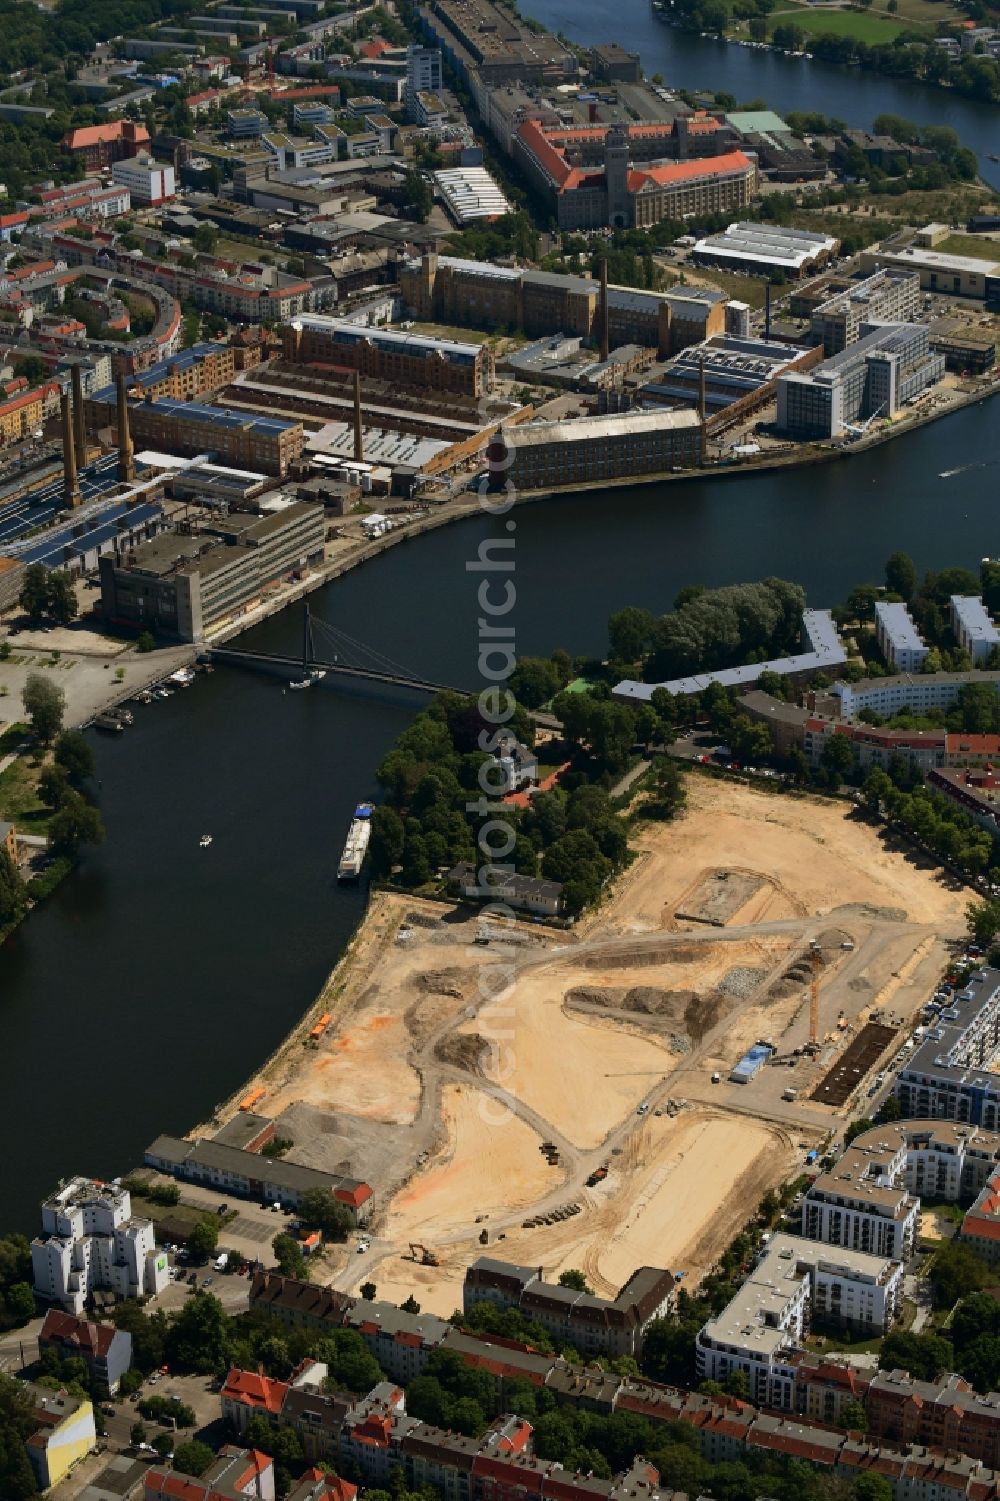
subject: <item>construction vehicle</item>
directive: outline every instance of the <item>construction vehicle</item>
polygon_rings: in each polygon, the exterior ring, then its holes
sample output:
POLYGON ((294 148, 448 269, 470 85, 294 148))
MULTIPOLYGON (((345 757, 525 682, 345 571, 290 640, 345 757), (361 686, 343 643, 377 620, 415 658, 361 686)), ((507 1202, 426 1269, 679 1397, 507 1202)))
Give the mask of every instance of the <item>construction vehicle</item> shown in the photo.
POLYGON ((440 1261, 436 1254, 420 1243, 409 1243, 410 1259, 419 1264, 432 1267, 440 1266, 440 1261))
POLYGON ((605 1179, 608 1174, 608 1168, 606 1164, 594 1170, 586 1180, 586 1186, 594 1186, 605 1179))

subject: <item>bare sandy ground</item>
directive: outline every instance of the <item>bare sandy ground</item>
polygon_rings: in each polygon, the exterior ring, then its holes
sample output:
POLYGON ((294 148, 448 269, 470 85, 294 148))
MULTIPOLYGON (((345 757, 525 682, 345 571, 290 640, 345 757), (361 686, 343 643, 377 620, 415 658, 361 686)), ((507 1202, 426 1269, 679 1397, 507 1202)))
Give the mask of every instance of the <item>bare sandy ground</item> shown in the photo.
POLYGON ((446 1141, 441 1151, 435 1154, 425 1171, 413 1179, 393 1200, 384 1235, 401 1245, 411 1239, 422 1241, 428 1234, 432 1240, 457 1232, 470 1231, 469 1210, 475 1205, 477 1217, 529 1206, 560 1182, 561 1173, 548 1165, 540 1150, 540 1136, 515 1116, 507 1116, 500 1125, 490 1102, 478 1089, 450 1085, 443 1093, 442 1110, 446 1141))
POLYGON ((634 842, 642 858, 634 865, 611 902, 587 921, 604 932, 641 932, 674 926, 674 913, 707 870, 734 868, 765 873, 769 887, 756 894, 728 925, 769 920, 805 913, 824 914, 847 902, 901 907, 914 922, 962 923, 968 893, 955 891, 899 854, 884 849, 872 827, 852 817, 849 806, 822 798, 769 795, 740 784, 693 776, 687 779, 688 807, 683 817, 671 825, 650 827, 634 842))
MULTIPOLYGON (((767 1188, 789 1174, 797 1155, 788 1135, 760 1123, 696 1109, 672 1118, 650 1119, 614 1166, 605 1185, 587 1194, 587 1209, 572 1219, 546 1228, 507 1230, 502 1242, 491 1239, 489 1253, 521 1264, 541 1266, 550 1279, 569 1267, 583 1269, 591 1286, 602 1295, 614 1295, 638 1266, 651 1265, 684 1272, 690 1286, 714 1263, 719 1249, 738 1231, 767 1188)), ((445 1316, 460 1306, 465 1266, 483 1250, 474 1235, 437 1248, 442 1266, 428 1269, 398 1255, 386 1259, 374 1275, 381 1296, 404 1299, 413 1292, 424 1309, 445 1316)), ((397 1198, 386 1234, 402 1247, 405 1239, 392 1222, 401 1200, 408 1209, 415 1201, 407 1190, 397 1198)), ((432 1193, 441 1186, 432 1168, 426 1177, 432 1193)), ((454 1223, 454 1208, 450 1200, 446 1211, 454 1223)))
POLYGON ((387 1298, 414 1295, 425 1308, 448 1315, 460 1302, 463 1274, 487 1229, 490 1253, 557 1272, 580 1266, 597 1291, 613 1294, 637 1265, 654 1264, 685 1272, 693 1287, 769 1188, 787 1179, 835 1120, 806 1100, 806 1063, 794 1074, 800 1100, 780 1100, 790 1074, 770 1067, 747 1090, 726 1084, 729 1069, 746 1046, 766 1035, 787 1051, 807 1038, 806 979, 770 993, 815 935, 824 935, 821 1066, 826 1069, 849 1035, 836 1029, 839 1014, 854 1027, 877 1006, 907 1016, 925 998, 930 971, 963 928, 967 894, 883 843, 846 805, 808 797, 775 796, 736 784, 689 777, 689 810, 674 824, 643 829, 634 841, 639 856, 605 904, 567 935, 525 925, 522 946, 509 949, 508 989, 485 1004, 480 995, 481 967, 499 956, 472 943, 478 924, 434 903, 378 893, 348 954, 294 1040, 260 1074, 270 1115, 297 1101, 343 1115, 398 1128, 377 1195, 370 1251, 346 1255, 332 1275, 346 1289, 372 1279, 387 1298), (667 1009, 616 1011, 616 998, 634 987, 669 994, 667 1009), (483 1120, 482 1101, 500 1083, 517 1113, 500 1129, 483 1120), (507 1068, 500 1080, 482 1063, 481 1041, 502 1040, 507 1068), (317 1048, 303 1045, 308 1025, 324 1010, 335 1018, 317 1048), (411 1238, 434 1248, 439 1267, 416 1265, 407 1255, 411 1238), (676 917, 684 910, 722 912, 721 930, 676 917), (523 1222, 577 1203, 573 1217, 527 1228, 523 1222), (553 1169, 537 1148, 545 1137, 560 1145, 561 1162, 553 1169), (584 1179, 606 1160, 608 1178, 588 1189, 584 1179), (582 989, 598 999, 568 1005, 566 993, 582 989), (719 872, 735 874, 728 903, 719 872))
POLYGON ((610 1022, 576 1016, 565 1011, 562 998, 569 985, 580 978, 579 967, 570 963, 528 973, 495 1005, 486 1006, 462 1031, 475 1031, 485 1036, 503 1036, 512 1068, 506 1087, 578 1147, 596 1148, 615 1124, 638 1105, 653 1083, 662 1080, 672 1067, 671 1053, 658 1040, 647 1040, 610 1022))

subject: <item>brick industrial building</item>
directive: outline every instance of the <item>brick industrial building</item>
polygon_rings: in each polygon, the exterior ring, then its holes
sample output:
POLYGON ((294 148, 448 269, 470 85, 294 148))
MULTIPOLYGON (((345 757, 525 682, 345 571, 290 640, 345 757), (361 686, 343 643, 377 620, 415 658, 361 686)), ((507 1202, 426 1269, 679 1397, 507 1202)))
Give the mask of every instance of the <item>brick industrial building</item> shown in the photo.
POLYGON ((365 377, 398 386, 408 386, 478 397, 491 391, 494 380, 494 356, 489 346, 412 334, 405 331, 371 328, 339 318, 304 313, 282 329, 283 357, 292 363, 334 366, 348 370, 356 370, 365 377))
MULTIPOLYGON (((151 398, 140 401, 129 401, 129 426, 136 445, 193 457, 208 451, 241 468, 273 475, 283 475, 304 448, 303 426, 296 422, 204 405, 184 399, 151 398)), ((116 390, 111 386, 86 400, 86 418, 89 429, 117 425, 116 390)))
MULTIPOLYGON (((400 262, 400 286, 404 303, 421 319, 482 328, 517 328, 534 338, 561 333, 593 340, 598 334, 601 291, 598 281, 577 275, 517 269, 427 252, 420 258, 410 258, 400 262)), ((612 285, 608 289, 608 329, 611 348, 629 344, 655 349, 662 358, 724 331, 726 295, 718 289, 686 286, 662 293, 612 285)))
MULTIPOLYGON (((639 155, 641 136, 634 139, 627 126, 601 128, 593 142, 588 131, 551 131, 535 120, 526 120, 514 136, 514 156, 537 191, 543 195, 563 229, 643 227, 696 214, 739 212, 749 206, 758 182, 756 160, 736 149, 686 160, 649 161, 639 155), (595 144, 600 146, 601 160, 589 164, 595 144)), ((713 121, 705 136, 705 147, 715 147, 724 128, 713 121)))
POLYGON ((701 460, 704 426, 697 412, 689 409, 602 415, 572 421, 527 423, 514 428, 502 428, 489 447, 490 458, 503 483, 511 481, 520 491, 662 473, 697 466, 701 460))

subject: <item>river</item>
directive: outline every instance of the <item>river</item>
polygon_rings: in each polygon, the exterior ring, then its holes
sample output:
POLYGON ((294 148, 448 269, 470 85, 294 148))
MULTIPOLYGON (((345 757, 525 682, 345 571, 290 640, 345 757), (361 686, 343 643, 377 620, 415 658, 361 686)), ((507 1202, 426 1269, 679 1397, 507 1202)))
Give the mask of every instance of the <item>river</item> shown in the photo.
POLYGON ((605 0, 523 0, 522 10, 553 31, 561 31, 579 43, 594 45, 614 39, 640 53, 647 77, 659 71, 667 85, 732 93, 740 103, 762 98, 777 112, 815 110, 866 129, 879 113, 892 113, 920 124, 951 125, 959 133, 962 143, 979 154, 981 175, 1000 189, 1000 164, 988 161, 988 153, 1000 151, 1000 107, 966 99, 955 92, 852 67, 787 57, 777 52, 751 49, 671 27, 657 19, 646 0, 621 0, 611 22, 605 0))
MULTIPOLYGON (((220 669, 167 701, 136 708, 136 724, 120 738, 94 737, 108 838, 0 950, 0 1134, 7 1143, 3 1177, 6 1226, 33 1230, 39 1199, 60 1177, 79 1172, 109 1176, 129 1169, 156 1133, 185 1131, 237 1088, 309 1006, 360 919, 364 891, 338 888, 332 876, 354 801, 376 791, 375 767, 420 702, 413 695, 322 687, 302 694, 244 670, 220 669), (203 831, 215 836, 210 849, 197 846, 203 831)), ((685 583, 715 585, 774 573, 802 582, 814 604, 831 604, 859 580, 877 577, 889 552, 906 546, 921 567, 976 562, 996 549, 996 449, 989 406, 969 408, 912 436, 837 465, 735 480, 699 480, 530 505, 516 509, 516 630, 520 652, 602 653, 607 614, 630 601, 662 612, 685 583)), ((332 624, 433 679, 476 686, 476 580, 464 567, 485 537, 501 534, 504 522, 484 515, 401 545, 313 595, 313 609, 332 624)), ((291 649, 300 638, 298 611, 288 611, 247 635, 263 647, 291 649)))

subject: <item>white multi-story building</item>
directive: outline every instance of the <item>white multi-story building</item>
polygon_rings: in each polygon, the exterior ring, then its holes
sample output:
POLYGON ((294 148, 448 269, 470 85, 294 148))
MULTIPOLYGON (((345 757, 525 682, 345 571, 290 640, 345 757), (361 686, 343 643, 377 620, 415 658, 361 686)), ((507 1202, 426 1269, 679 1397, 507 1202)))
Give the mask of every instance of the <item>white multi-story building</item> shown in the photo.
POLYGON ((885 1332, 895 1319, 902 1294, 902 1266, 894 1260, 842 1248, 836 1250, 789 1235, 773 1236, 761 1260, 726 1308, 702 1327, 695 1342, 698 1379, 722 1381, 734 1371, 744 1371, 749 1381, 749 1400, 761 1405, 792 1411, 795 1401, 795 1352, 812 1316, 827 1324, 873 1335, 885 1332))
POLYGON ((128 188, 132 201, 138 204, 157 206, 174 197, 176 192, 174 166, 159 163, 147 156, 138 156, 114 163, 111 170, 113 182, 128 188))
POLYGON ((801 1233, 807 1239, 895 1260, 906 1260, 914 1250, 919 1216, 919 1200, 910 1195, 903 1183, 907 1151, 905 1144, 897 1138, 847 1149, 833 1169, 817 1178, 802 1203, 801 1233))
POLYGON ((923 662, 929 653, 929 648, 921 637, 905 604, 901 602, 880 602, 875 607, 877 645, 885 658, 898 672, 919 672, 923 662))
POLYGON ((955 595, 950 598, 950 610, 952 627, 960 646, 969 652, 974 665, 983 662, 1000 643, 1000 633, 980 597, 955 595))
POLYGON ((32 1242, 33 1285, 38 1296, 80 1316, 94 1290, 110 1291, 121 1300, 156 1294, 167 1285, 167 1256, 156 1249, 153 1222, 132 1217, 130 1194, 118 1184, 102 1184, 79 1176, 69 1181, 42 1204, 42 1234, 32 1242))
POLYGON ((417 119, 417 96, 422 93, 438 94, 443 86, 442 57, 440 49, 418 45, 410 45, 407 50, 407 72, 405 90, 405 100, 408 118, 417 119))

